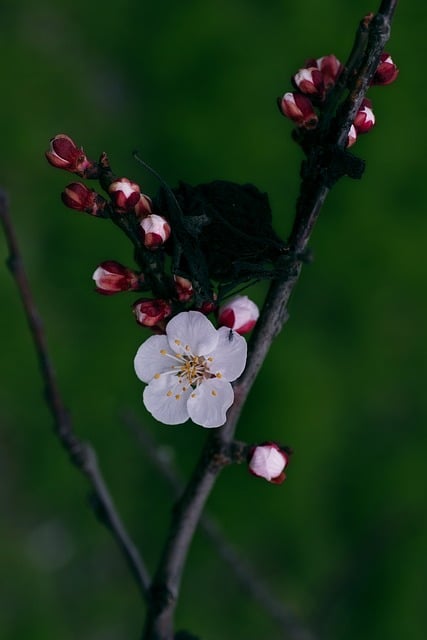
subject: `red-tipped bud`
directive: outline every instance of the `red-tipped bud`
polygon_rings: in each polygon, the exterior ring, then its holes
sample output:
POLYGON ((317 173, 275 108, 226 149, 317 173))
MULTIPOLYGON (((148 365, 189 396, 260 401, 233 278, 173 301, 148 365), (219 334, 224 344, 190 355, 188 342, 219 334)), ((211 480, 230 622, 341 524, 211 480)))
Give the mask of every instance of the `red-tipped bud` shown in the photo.
POLYGON ((302 93, 310 95, 314 97, 323 98, 325 91, 325 87, 322 73, 315 67, 301 68, 293 77, 293 82, 296 88, 302 93))
POLYGON ((133 290, 137 290, 140 284, 143 280, 142 274, 139 275, 132 270, 115 261, 110 260, 101 263, 94 272, 92 277, 96 284, 96 291, 105 295, 111 295, 120 292, 133 290))
POLYGON ((172 314, 172 307, 168 301, 161 299, 145 299, 141 298, 132 305, 133 312, 138 323, 143 326, 164 330, 166 324, 164 321, 172 314))
POLYGON ((375 117, 371 107, 372 107, 371 101, 365 98, 362 102, 361 106, 359 110, 353 123, 356 130, 357 134, 361 134, 366 133, 374 126, 375 122, 375 117))
POLYGON ((212 300, 207 300, 203 302, 201 306, 197 307, 196 310, 206 315, 216 311, 218 307, 217 301, 217 297, 218 297, 216 292, 212 292, 212 300))
POLYGON ((192 299, 193 295, 193 287, 191 281, 186 278, 182 277, 183 276, 174 275, 175 288, 178 300, 181 302, 187 302, 192 299))
POLYGON ((82 183, 70 183, 61 194, 62 202, 68 207, 75 210, 85 212, 97 217, 108 217, 107 201, 99 194, 94 189, 90 189, 82 183))
POLYGON ((385 53, 381 54, 380 61, 375 73, 371 82, 372 85, 387 85, 393 82, 397 77, 399 73, 399 70, 389 53, 385 53))
POLYGON ((248 460, 249 471, 255 476, 263 478, 269 482, 277 484, 281 484, 285 480, 286 476, 284 470, 288 463, 289 459, 289 453, 285 449, 280 447, 277 443, 272 442, 268 442, 252 448, 249 453, 248 460))
POLYGON ((326 90, 330 89, 335 83, 343 68, 343 66, 337 58, 332 54, 315 59, 307 60, 306 67, 315 67, 321 72, 323 79, 324 86, 326 90))
POLYGON ((109 186, 108 190, 112 199, 116 211, 120 213, 125 213, 134 209, 134 207, 140 202, 141 193, 139 185, 126 178, 121 178, 112 182, 109 186))
POLYGON ((297 92, 287 92, 279 102, 279 108, 284 115, 301 127, 308 129, 312 129, 316 127, 318 122, 318 117, 315 112, 310 99, 302 94, 297 92))
POLYGON ((136 214, 139 218, 143 218, 152 213, 152 202, 150 197, 146 195, 141 193, 139 201, 136 204, 134 208, 136 214))
POLYGON ((74 141, 68 136, 64 134, 59 134, 50 140, 50 150, 45 153, 46 158, 51 165, 71 172, 83 177, 87 174, 88 170, 92 169, 93 164, 86 156, 82 148, 77 147, 74 141))
POLYGON ((146 248, 155 249, 157 248, 166 242, 170 235, 171 231, 170 225, 164 217, 155 214, 151 214, 142 219, 140 226, 143 233, 143 241, 146 248))
POLYGON ((237 295, 232 298, 225 304, 221 306, 219 310, 218 321, 218 325, 228 327, 233 330, 242 335, 247 333, 253 329, 259 316, 259 310, 256 304, 246 296, 237 295))
POLYGON ((357 132, 355 126, 352 124, 349 131, 347 141, 347 148, 351 147, 356 141, 357 139, 357 132))

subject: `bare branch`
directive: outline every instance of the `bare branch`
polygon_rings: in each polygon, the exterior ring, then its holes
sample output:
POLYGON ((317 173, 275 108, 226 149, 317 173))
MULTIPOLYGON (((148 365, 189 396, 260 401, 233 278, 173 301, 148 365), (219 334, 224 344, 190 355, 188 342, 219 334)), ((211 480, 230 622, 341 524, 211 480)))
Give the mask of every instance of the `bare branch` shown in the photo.
POLYGON ((149 585, 149 575, 137 549, 126 530, 111 496, 99 466, 96 454, 91 445, 80 440, 74 432, 70 416, 62 400, 53 366, 49 355, 45 336, 39 314, 36 307, 24 267, 16 236, 10 216, 7 198, 4 192, 0 189, 0 216, 9 251, 8 265, 18 289, 34 345, 44 385, 44 391, 47 403, 53 417, 55 433, 74 464, 87 478, 93 495, 92 505, 97 515, 110 530, 127 562, 142 595, 146 598, 149 585))

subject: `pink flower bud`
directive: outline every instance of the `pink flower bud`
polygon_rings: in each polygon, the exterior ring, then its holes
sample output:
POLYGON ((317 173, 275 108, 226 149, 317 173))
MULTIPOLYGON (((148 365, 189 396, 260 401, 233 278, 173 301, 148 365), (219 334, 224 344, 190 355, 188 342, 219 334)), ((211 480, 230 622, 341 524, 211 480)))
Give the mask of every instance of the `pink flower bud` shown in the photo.
POLYGON ((380 61, 375 73, 371 82, 372 85, 387 85, 393 82, 397 77, 399 73, 399 70, 389 53, 385 53, 381 54, 380 61))
POLYGON ((301 127, 308 129, 312 129, 316 127, 318 122, 318 117, 315 112, 312 104, 309 98, 298 92, 286 92, 279 103, 279 108, 284 115, 301 127))
POLYGON ((315 67, 301 68, 293 77, 293 82, 296 88, 302 93, 311 95, 315 97, 322 98, 324 97, 325 89, 323 77, 322 73, 315 67))
POLYGON ((263 478, 268 481, 276 484, 280 484, 285 480, 286 476, 284 470, 288 463, 289 459, 289 453, 275 442, 268 442, 261 445, 257 445, 250 450, 248 458, 249 471, 255 476, 263 478))
POLYGON ((142 219, 140 226, 143 233, 143 241, 146 248, 155 249, 165 243, 169 237, 171 232, 170 226, 164 217, 155 214, 151 214, 142 219))
POLYGON ((136 320, 140 325, 148 327, 164 329, 165 324, 163 321, 171 315, 172 311, 172 307, 168 301, 161 299, 145 299, 141 298, 134 303, 132 307, 136 320))
POLYGON ((220 326, 226 326, 242 335, 247 333, 253 329, 259 316, 259 310, 256 304, 246 296, 237 295, 232 298, 225 304, 220 307, 219 311, 218 322, 220 326))
POLYGON ((141 194, 139 185, 126 178, 121 178, 114 181, 110 184, 108 189, 117 212, 124 213, 131 211, 139 203, 141 194))
POLYGON ((54 167, 63 169, 84 177, 89 169, 93 168, 93 163, 87 158, 82 148, 78 148, 72 139, 68 136, 64 134, 59 134, 50 140, 50 150, 45 153, 48 162, 54 167))
POLYGON ((132 270, 115 261, 110 260, 101 263, 94 272, 92 277, 96 284, 96 291, 105 295, 111 295, 120 292, 139 289, 139 285, 143 280, 143 276, 138 274, 132 270))
POLYGON ((357 139, 357 132, 355 126, 352 124, 349 130, 347 144, 347 148, 351 147, 356 141, 357 139))
POLYGON ((193 295, 193 287, 191 281, 186 278, 182 277, 183 276, 174 275, 175 288, 178 300, 181 302, 186 302, 192 299, 193 295))
POLYGON ((335 83, 342 70, 343 66, 333 54, 329 55, 307 61, 306 66, 309 67, 316 67, 322 74, 324 86, 326 90, 330 89, 335 83))
POLYGON ((357 134, 361 134, 366 133, 374 126, 375 122, 375 117, 371 107, 371 101, 365 98, 362 102, 361 106, 359 110, 353 123, 356 130, 357 134))
POLYGON ((146 195, 141 193, 139 200, 134 207, 136 215, 140 218, 143 218, 152 213, 152 206, 151 208, 152 203, 151 199, 146 195))
POLYGON ((75 210, 85 212, 98 217, 108 217, 107 202, 104 198, 93 189, 90 189, 82 183, 70 183, 61 194, 62 202, 68 207, 75 210))

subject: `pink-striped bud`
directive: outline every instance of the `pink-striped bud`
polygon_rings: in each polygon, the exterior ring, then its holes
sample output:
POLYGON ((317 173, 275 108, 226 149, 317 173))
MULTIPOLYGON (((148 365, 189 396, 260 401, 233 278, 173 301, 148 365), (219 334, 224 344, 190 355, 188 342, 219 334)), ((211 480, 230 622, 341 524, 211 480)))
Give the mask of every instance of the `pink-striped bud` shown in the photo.
POLYGON ((141 298, 132 305, 133 312, 138 323, 143 326, 164 330, 166 324, 164 321, 172 314, 172 307, 168 301, 161 299, 145 299, 141 298))
POLYGON ((133 210, 140 200, 141 193, 139 185, 126 178, 121 178, 112 182, 109 186, 108 190, 114 204, 116 211, 120 213, 125 213, 133 210))
POLYGON ((247 333, 253 329, 259 316, 259 310, 256 304, 246 296, 236 295, 225 304, 221 306, 219 310, 218 321, 219 326, 225 326, 233 330, 242 335, 247 333))
POLYGON ((279 102, 279 107, 282 113, 300 127, 304 127, 306 129, 314 129, 317 125, 318 121, 318 117, 314 110, 311 100, 306 96, 297 92, 286 92, 279 102))
POLYGON ((357 139, 357 132, 355 126, 352 124, 349 130, 347 141, 347 148, 351 147, 356 141, 357 139))
POLYGON ((178 275, 174 275, 174 280, 176 293, 177 297, 180 302, 187 302, 192 299, 193 295, 193 287, 191 281, 183 277, 178 275))
POLYGON ((50 140, 50 150, 45 153, 46 158, 51 165, 71 172, 83 177, 87 175, 88 171, 93 168, 93 164, 86 156, 82 148, 77 147, 74 141, 68 136, 64 134, 59 134, 50 140))
POLYGON ((361 134, 366 133, 374 126, 375 122, 375 117, 371 107, 372 107, 371 101, 365 98, 362 102, 359 110, 356 115, 355 119, 353 123, 356 130, 357 134, 361 134))
POLYGON ((143 235, 144 246, 150 249, 155 249, 157 248, 166 242, 170 235, 171 231, 170 225, 164 217, 155 214, 151 214, 142 219, 140 225, 143 235))
POLYGON ((101 263, 94 272, 92 277, 96 284, 96 291, 104 295, 111 295, 120 292, 133 290, 137 290, 140 284, 143 280, 143 276, 115 261, 109 260, 101 263))
POLYGON ((139 218, 143 218, 152 213, 152 202, 150 197, 146 195, 141 193, 139 201, 136 204, 134 208, 136 214, 139 218))
POLYGON ((330 89, 335 83, 343 68, 343 66, 337 58, 332 54, 315 59, 307 60, 306 67, 315 67, 321 72, 323 79, 324 86, 326 90, 330 89))
POLYGON ((263 478, 269 482, 277 484, 281 484, 285 480, 286 476, 284 470, 288 463, 289 459, 289 450, 280 447, 277 443, 271 442, 267 442, 256 446, 250 450, 248 458, 248 465, 250 473, 255 476, 263 478))
POLYGON ((93 189, 89 189, 84 183, 70 183, 61 194, 61 199, 66 206, 74 210, 85 212, 97 217, 108 217, 109 213, 108 212, 107 201, 93 189))
POLYGON ((389 53, 383 52, 385 53, 381 54, 380 61, 375 73, 371 82, 372 85, 381 85, 385 86, 393 82, 397 77, 399 73, 399 70, 389 53))
POLYGON ((325 87, 322 73, 315 67, 301 68, 293 77, 293 82, 296 88, 302 93, 310 95, 314 97, 323 98, 325 91, 325 87))

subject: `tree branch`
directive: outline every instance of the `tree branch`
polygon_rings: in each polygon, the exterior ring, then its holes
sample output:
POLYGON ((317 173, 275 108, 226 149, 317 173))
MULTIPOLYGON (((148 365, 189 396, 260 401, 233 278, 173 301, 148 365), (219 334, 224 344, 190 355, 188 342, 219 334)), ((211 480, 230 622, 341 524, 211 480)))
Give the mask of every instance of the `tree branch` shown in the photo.
POLYGON ((18 289, 34 345, 44 385, 45 398, 54 420, 54 432, 76 467, 87 477, 92 493, 92 505, 97 515, 110 530, 125 558, 142 595, 146 597, 150 579, 146 568, 120 517, 100 469, 95 451, 91 445, 80 440, 74 432, 70 416, 62 400, 52 363, 49 356, 47 345, 39 314, 36 307, 24 267, 15 232, 11 221, 6 194, 0 188, 0 216, 9 251, 7 263, 18 289))
MULTIPOLYGON (((382 50, 389 37, 391 22, 398 0, 382 0, 378 14, 370 20, 365 19, 356 35, 356 41, 349 60, 352 72, 348 85, 349 93, 343 101, 336 119, 328 120, 326 127, 320 121, 318 136, 306 151, 307 158, 302 167, 302 179, 294 223, 289 239, 288 252, 278 260, 282 276, 271 284, 262 313, 250 342, 247 368, 234 386, 235 398, 225 425, 209 434, 206 444, 191 478, 174 511, 170 529, 159 566, 152 585, 150 605, 143 636, 143 640, 171 640, 173 636, 173 618, 184 565, 194 532, 207 499, 218 475, 224 464, 221 455, 222 447, 233 440, 237 424, 243 405, 271 345, 286 321, 289 298, 298 280, 302 266, 301 257, 306 247, 322 207, 331 187, 338 178, 349 173, 346 167, 339 175, 333 176, 324 156, 327 147, 342 161, 354 158, 345 149, 349 129, 369 86, 373 74, 378 65, 382 50)), ((348 88, 341 86, 341 95, 348 88)))
MULTIPOLYGON (((229 567, 240 584, 266 612, 277 625, 280 630, 292 640, 314 640, 314 636, 297 617, 292 610, 277 598, 270 588, 251 565, 227 539, 218 523, 211 515, 204 513, 200 519, 200 526, 202 530, 214 546, 218 554, 229 567)), ((176 498, 180 496, 184 487, 184 482, 178 470, 171 459, 163 454, 159 445, 145 427, 132 413, 126 412, 123 416, 124 423, 133 433, 141 445, 141 449, 159 472, 166 480, 176 498)))

